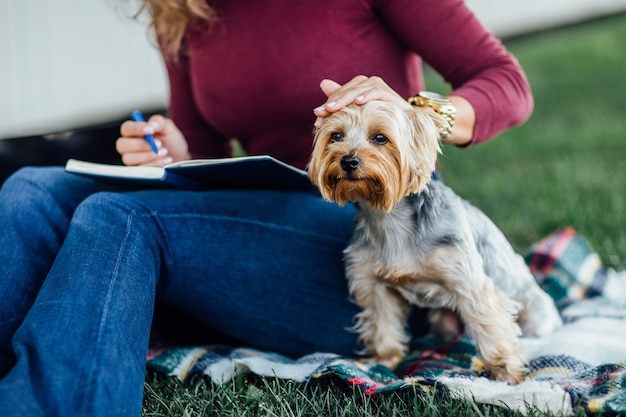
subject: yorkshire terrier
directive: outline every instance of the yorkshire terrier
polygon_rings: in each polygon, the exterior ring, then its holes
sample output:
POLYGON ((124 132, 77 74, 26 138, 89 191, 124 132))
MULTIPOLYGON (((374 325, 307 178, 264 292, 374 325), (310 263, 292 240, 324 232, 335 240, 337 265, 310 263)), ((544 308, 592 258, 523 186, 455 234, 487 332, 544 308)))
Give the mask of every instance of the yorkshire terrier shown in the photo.
POLYGON ((430 109, 416 108, 404 110, 390 103, 375 101, 360 106, 351 105, 327 117, 315 134, 312 156, 308 168, 310 178, 325 199, 342 205, 352 201, 357 209, 354 234, 345 252, 346 272, 351 295, 362 310, 356 317, 355 329, 365 348, 362 353, 373 356, 373 360, 394 369, 407 354, 409 338, 406 327, 411 304, 431 308, 429 318, 434 332, 448 341, 466 331, 473 339, 486 370, 492 378, 514 384, 524 380, 527 363, 518 346, 519 334, 537 337, 549 334, 562 324, 553 300, 538 286, 523 259, 486 215, 456 194, 439 180, 433 180, 440 145, 438 130, 446 120, 430 109))

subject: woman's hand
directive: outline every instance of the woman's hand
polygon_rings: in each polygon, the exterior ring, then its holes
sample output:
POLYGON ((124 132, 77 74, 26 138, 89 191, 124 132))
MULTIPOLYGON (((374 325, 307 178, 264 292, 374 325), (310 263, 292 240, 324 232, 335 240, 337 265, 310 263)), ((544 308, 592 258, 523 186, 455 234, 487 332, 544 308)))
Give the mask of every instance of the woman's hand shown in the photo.
POLYGON ((122 157, 122 162, 126 165, 143 165, 162 166, 173 162, 190 159, 187 142, 182 133, 176 126, 172 120, 159 115, 154 115, 146 122, 125 121, 121 126, 121 137, 116 140, 116 150, 122 157), (158 155, 153 152, 144 137, 147 134, 151 134, 155 137, 155 142, 159 150, 158 155))
POLYGON ((376 76, 368 77, 360 74, 344 85, 339 84, 334 81, 326 79, 322 80, 320 86, 323 92, 327 95, 328 99, 324 104, 314 109, 314 113, 317 117, 315 124, 316 127, 321 126, 325 117, 352 103, 362 105, 373 100, 379 100, 393 103, 405 109, 410 109, 411 107, 409 103, 384 82, 381 78, 376 76))

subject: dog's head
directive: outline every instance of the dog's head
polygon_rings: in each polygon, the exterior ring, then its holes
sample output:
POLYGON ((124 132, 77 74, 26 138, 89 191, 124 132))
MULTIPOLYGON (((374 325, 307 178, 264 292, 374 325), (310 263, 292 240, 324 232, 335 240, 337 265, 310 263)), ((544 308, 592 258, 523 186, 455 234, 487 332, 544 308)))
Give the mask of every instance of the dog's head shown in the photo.
POLYGON ((410 110, 404 110, 395 105, 380 101, 375 101, 359 106, 353 104, 327 117, 315 134, 312 156, 308 169, 310 178, 320 191, 324 199, 343 205, 349 201, 361 201, 376 209, 390 211, 400 199, 409 194, 419 192, 430 179, 436 167, 437 155, 440 149, 438 130, 446 121, 433 111, 417 107, 410 110))

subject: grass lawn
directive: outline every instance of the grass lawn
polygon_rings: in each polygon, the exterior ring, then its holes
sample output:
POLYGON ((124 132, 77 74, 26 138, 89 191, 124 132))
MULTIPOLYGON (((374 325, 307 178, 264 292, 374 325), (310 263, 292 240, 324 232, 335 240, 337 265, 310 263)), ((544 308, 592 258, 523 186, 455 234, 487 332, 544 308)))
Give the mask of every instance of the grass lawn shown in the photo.
MULTIPOLYGON (((441 160, 443 177, 447 184, 486 212, 501 228, 520 252, 525 252, 531 244, 560 228, 572 226, 591 243, 606 265, 618 269, 626 269, 626 116, 626 14, 570 28, 509 40, 505 44, 518 58, 526 70, 534 92, 536 104, 533 116, 525 125, 507 132, 496 140, 468 149, 445 148, 441 160)), ((145 387, 144 416, 411 416, 516 416, 521 414, 494 407, 480 406, 470 402, 441 398, 422 392, 367 398, 359 392, 338 384, 304 386, 293 382, 245 376, 218 388, 200 377, 184 384, 149 373, 145 387)), ((445 92, 445 87, 435 74, 428 74, 428 89, 445 92)), ((583 410, 577 410, 577 415, 584 416, 583 410)))

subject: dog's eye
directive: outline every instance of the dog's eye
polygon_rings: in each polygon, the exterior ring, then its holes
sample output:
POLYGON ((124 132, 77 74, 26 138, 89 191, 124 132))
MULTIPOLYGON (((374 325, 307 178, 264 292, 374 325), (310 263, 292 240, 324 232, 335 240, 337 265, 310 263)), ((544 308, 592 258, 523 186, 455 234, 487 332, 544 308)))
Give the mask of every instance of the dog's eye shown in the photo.
POLYGON ((342 141, 344 136, 343 135, 342 133, 338 132, 333 132, 332 134, 331 132, 330 139, 333 143, 334 142, 342 141))
POLYGON ((386 144, 389 140, 385 135, 381 134, 375 134, 371 139, 371 141, 378 145, 382 145, 386 144))

